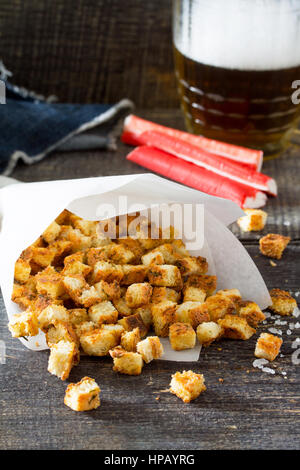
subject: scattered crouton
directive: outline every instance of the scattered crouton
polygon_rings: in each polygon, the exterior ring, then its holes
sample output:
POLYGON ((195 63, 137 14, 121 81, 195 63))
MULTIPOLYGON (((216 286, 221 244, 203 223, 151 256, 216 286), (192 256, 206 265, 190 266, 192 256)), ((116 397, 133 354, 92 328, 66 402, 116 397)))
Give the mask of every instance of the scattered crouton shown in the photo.
POLYGON ((43 233, 42 236, 45 241, 45 242, 49 244, 56 240, 61 230, 61 226, 57 223, 54 220, 47 228, 43 233))
POLYGON ((294 310, 297 306, 296 300, 291 296, 289 292, 276 288, 275 288, 270 291, 271 301, 272 299, 272 304, 269 308, 275 313, 279 314, 283 316, 288 316, 292 314, 294 310))
POLYGON ((36 336, 39 331, 38 321, 36 317, 33 313, 23 312, 19 314, 15 314, 8 324, 9 331, 10 331, 13 337, 36 336))
POLYGON ((114 306, 110 301, 105 301, 95 304, 89 308, 88 313, 89 317, 92 321, 100 326, 101 324, 106 323, 116 323, 118 319, 118 312, 114 306))
POLYGON ((47 329, 46 335, 46 339, 47 345, 51 348, 53 344, 55 344, 62 340, 72 342, 78 345, 78 338, 75 332, 71 323, 63 322, 61 321, 57 321, 47 329))
POLYGON ((115 307, 118 311, 121 316, 129 316, 133 314, 133 310, 129 307, 128 306, 124 297, 120 297, 119 299, 113 301, 113 303, 115 307))
POLYGON ((95 380, 89 377, 84 377, 77 383, 70 383, 67 388, 64 399, 64 404, 70 408, 75 411, 87 411, 98 408, 100 405, 100 400, 99 395, 101 391, 95 380))
POLYGON ((264 321, 266 317, 259 307, 255 302, 245 300, 245 301, 240 300, 236 305, 236 309, 237 313, 240 317, 245 317, 248 323, 248 324, 254 328, 256 328, 260 322, 264 321))
POLYGON ((103 280, 107 282, 111 282, 115 281, 119 282, 122 280, 123 276, 123 270, 121 265, 117 265, 107 261, 98 261, 94 266, 92 276, 92 282, 95 283, 101 280, 103 280))
POLYGON ((290 240, 290 237, 283 236, 278 234, 269 234, 259 239, 260 250, 263 255, 273 258, 277 259, 281 259, 283 251, 284 251, 290 240))
POLYGON ((196 341, 196 334, 194 330, 190 324, 186 323, 182 323, 178 322, 171 325, 169 329, 169 337, 171 346, 173 349, 178 351, 187 349, 191 349, 195 347, 196 341))
POLYGON ((99 328, 100 327, 93 322, 91 321, 84 321, 80 323, 75 325, 74 326, 74 327, 77 337, 80 339, 81 336, 86 333, 90 332, 99 328))
POLYGON ((124 349, 119 346, 111 350, 110 354, 113 359, 114 367, 113 365, 113 370, 120 373, 128 375, 140 375, 142 371, 143 363, 142 356, 138 353, 125 351, 124 349))
POLYGON ((120 283, 123 285, 130 285, 136 283, 143 283, 146 277, 147 273, 147 267, 143 265, 130 265, 124 264, 123 266, 122 264, 123 276, 120 283))
POLYGON ((131 331, 136 328, 139 328, 141 338, 145 337, 148 331, 148 328, 144 323, 139 313, 135 313, 137 314, 130 315, 123 318, 118 321, 118 324, 122 325, 126 331, 131 331))
POLYGON ((242 297, 240 292, 238 289, 234 288, 235 289, 226 289, 220 290, 216 292, 216 295, 221 295, 229 298, 235 305, 235 303, 240 301, 242 297))
POLYGON ((227 314, 225 317, 218 320, 218 324, 224 329, 224 338, 236 339, 247 340, 257 331, 250 326, 245 318, 239 317, 235 315, 227 314))
POLYGON ((36 288, 38 293, 44 295, 48 296, 53 299, 55 299, 61 296, 65 293, 65 290, 63 282, 63 276, 58 272, 51 266, 49 266, 42 271, 41 271, 35 276, 36 282, 36 288))
POLYGON ((189 287, 197 288, 205 291, 207 296, 212 296, 216 289, 217 280, 216 276, 208 275, 203 274, 205 275, 193 275, 189 276, 184 284, 185 289, 189 287))
POLYGON ((237 222, 239 226, 244 232, 255 231, 260 231, 264 229, 267 219, 268 214, 264 211, 259 209, 243 209, 246 214, 246 215, 238 219, 237 222))
POLYGON ((148 363, 155 359, 159 359, 163 354, 163 347, 158 337, 156 336, 148 336, 147 338, 141 341, 137 344, 137 352, 140 353, 143 359, 146 363, 148 363))
POLYGON ((96 356, 106 356, 110 349, 114 348, 119 342, 114 332, 103 328, 98 329, 100 328, 84 333, 80 336, 80 343, 83 350, 86 354, 96 356))
POLYGON ((76 303, 81 303, 80 298, 84 289, 88 289, 89 287, 88 283, 86 281, 82 275, 75 275, 75 274, 71 276, 64 276, 62 281, 66 291, 70 296, 76 303))
POLYGON ((176 317, 175 315, 177 303, 170 301, 166 300, 157 304, 153 304, 152 309, 152 316, 154 328, 156 335, 163 337, 167 337, 169 333, 169 328, 171 324, 175 322, 176 317))
POLYGON ((148 329, 152 324, 152 305, 150 304, 146 304, 148 305, 143 305, 143 306, 136 309, 135 310, 135 314, 139 314, 143 322, 146 326, 148 329))
POLYGON ((188 286, 183 288, 183 301, 186 302, 191 301, 204 303, 206 296, 206 292, 204 289, 191 286, 188 286))
POLYGON ((206 386, 204 384, 205 380, 203 374, 197 374, 190 370, 189 371, 177 372, 172 375, 172 379, 170 385, 170 392, 174 394, 179 398, 181 398, 184 403, 188 403, 192 400, 196 399, 202 392, 206 390, 206 386))
POLYGON ((140 332, 139 328, 136 328, 131 331, 126 331, 122 334, 121 338, 121 342, 120 344, 123 349, 130 352, 136 352, 137 348, 137 344, 138 344, 141 338, 140 336, 140 332))
POLYGON ((177 306, 176 311, 176 322, 188 323, 192 326, 195 330, 199 324, 203 322, 209 321, 210 318, 209 313, 204 303, 198 302, 189 301, 181 304, 177 306))
POLYGON ((78 302, 86 308, 88 308, 92 306, 97 303, 101 302, 103 297, 101 295, 95 287, 94 285, 83 290, 78 300, 78 302))
POLYGON ((176 291, 176 290, 166 287, 154 287, 153 290, 151 301, 151 303, 159 303, 165 300, 170 300, 170 301, 178 303, 180 299, 181 295, 181 293, 176 291))
POLYGON ((196 257, 190 256, 185 256, 187 257, 179 258, 175 263, 175 264, 179 269, 183 278, 186 278, 187 276, 194 275, 199 275, 206 274, 206 273, 208 269, 208 264, 206 259, 200 256, 196 257))
POLYGON ((182 287, 182 280, 181 275, 179 270, 176 266, 170 265, 150 265, 148 272, 148 278, 150 283, 154 286, 169 287, 173 287, 180 290, 182 287))
POLYGON ((119 285, 116 280, 111 283, 107 283, 106 281, 100 281, 94 285, 95 288, 98 292, 100 296, 104 300, 108 300, 112 301, 117 300, 120 298, 121 294, 121 290, 119 285))
POLYGON ((210 322, 204 322, 198 325, 196 332, 197 334, 198 342, 205 347, 209 346, 212 342, 216 341, 222 337, 224 332, 223 328, 218 323, 209 321, 210 322))
POLYGON ((16 261, 15 266, 14 277, 17 282, 21 283, 25 283, 29 279, 31 272, 31 266, 29 262, 21 258, 20 258, 16 261))
POLYGON ((282 339, 278 337, 268 333, 261 333, 256 343, 255 353, 254 353, 257 358, 263 358, 269 361, 273 361, 278 355, 282 344, 282 339))
POLYGON ((48 306, 43 310, 41 312, 38 316, 39 327, 43 330, 48 329, 46 328, 53 324, 57 321, 60 321, 69 322, 69 314, 66 308, 62 305, 59 305, 51 304, 48 306))
POLYGON ((215 321, 223 317, 227 314, 233 313, 235 309, 235 305, 229 296, 227 296, 220 294, 216 294, 206 298, 205 302, 203 304, 207 310, 210 316, 210 320, 215 321))
POLYGON ((148 283, 136 283, 130 285, 127 290, 125 298, 127 305, 131 308, 137 308, 144 304, 148 304, 150 302, 152 294, 152 286, 148 283))
POLYGON ((115 336, 118 343, 121 341, 121 337, 122 335, 125 331, 122 325, 118 324, 102 324, 101 328, 112 332, 115 336))
POLYGON ((51 374, 55 375, 65 381, 69 376, 71 370, 74 363, 74 357, 76 357, 77 348, 76 343, 62 340, 57 343, 52 345, 50 349, 50 354, 48 364, 48 370, 51 374))

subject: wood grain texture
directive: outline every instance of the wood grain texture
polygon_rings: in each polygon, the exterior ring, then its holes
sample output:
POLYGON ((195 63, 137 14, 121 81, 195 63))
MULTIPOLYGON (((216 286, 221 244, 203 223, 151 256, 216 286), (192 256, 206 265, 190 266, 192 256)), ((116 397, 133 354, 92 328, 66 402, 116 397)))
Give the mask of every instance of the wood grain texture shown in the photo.
POLYGON ((171 31, 171 0, 153 0, 149 1, 137 0, 70 0, 33 0, 26 2, 19 0, 2 0, 0 8, 0 56, 7 68, 14 73, 13 82, 46 95, 57 95, 61 101, 72 102, 94 102, 113 103, 125 97, 132 99, 137 106, 149 108, 177 106, 178 102, 173 67, 173 57, 171 31))
MULTIPOLYGON (((300 330, 289 336, 285 335, 286 327, 279 327, 284 331, 282 351, 285 357, 274 360, 277 375, 271 376, 252 367, 256 335, 246 342, 225 340, 204 349, 198 362, 193 364, 155 361, 145 366, 141 376, 131 377, 113 373, 111 359, 82 357, 80 364, 72 370, 69 380, 64 383, 47 372, 48 351, 35 353, 25 349, 19 341, 11 338, 6 326, 6 314, 1 303, 0 338, 5 340, 7 349, 6 365, 0 365, 1 377, 1 392, 0 449, 186 449, 299 449, 300 416, 299 369, 291 360, 292 349, 291 345, 300 330), (85 374, 94 377, 101 387, 101 406, 95 411, 77 414, 63 405, 63 398, 67 383, 80 380, 85 374), (191 404, 185 404, 169 393, 159 392, 168 388, 171 374, 186 367, 205 374, 207 391, 191 404), (282 378, 281 371, 287 372, 287 379, 282 378), (223 378, 224 382, 220 383, 218 378, 223 378)), ((257 245, 248 245, 247 249, 263 274, 269 287, 286 286, 294 292, 299 290, 300 267, 297 258, 300 254, 300 246, 296 244, 287 248, 284 265, 276 268, 270 266, 267 259, 259 255, 257 245)), ((265 329, 273 324, 272 320, 258 331, 265 329)))

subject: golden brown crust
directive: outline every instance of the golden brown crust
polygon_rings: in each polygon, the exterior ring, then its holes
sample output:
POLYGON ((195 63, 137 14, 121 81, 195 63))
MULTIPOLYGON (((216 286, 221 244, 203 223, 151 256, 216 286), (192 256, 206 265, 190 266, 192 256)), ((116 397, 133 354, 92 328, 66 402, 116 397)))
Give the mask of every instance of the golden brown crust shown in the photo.
POLYGON ((297 307, 297 303, 295 299, 291 296, 289 292, 276 288, 275 288, 270 291, 271 301, 272 299, 272 304, 269 308, 274 312, 284 316, 287 316, 292 314, 294 309, 297 307))
POLYGON ((277 259, 281 259, 284 250, 290 241, 290 237, 285 236, 277 234, 268 234, 259 240, 260 250, 263 255, 273 258, 277 259))

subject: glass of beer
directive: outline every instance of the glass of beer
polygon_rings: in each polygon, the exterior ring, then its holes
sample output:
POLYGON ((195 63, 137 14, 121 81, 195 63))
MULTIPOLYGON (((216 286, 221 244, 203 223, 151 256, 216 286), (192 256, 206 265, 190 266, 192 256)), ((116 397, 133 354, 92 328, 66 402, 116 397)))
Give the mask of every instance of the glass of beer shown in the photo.
POLYGON ((190 132, 223 141, 252 148, 261 149, 267 154, 276 154, 287 144, 300 116, 300 100, 293 100, 296 86, 300 79, 300 0, 173 0, 173 37, 176 73, 179 93, 187 128, 190 132))

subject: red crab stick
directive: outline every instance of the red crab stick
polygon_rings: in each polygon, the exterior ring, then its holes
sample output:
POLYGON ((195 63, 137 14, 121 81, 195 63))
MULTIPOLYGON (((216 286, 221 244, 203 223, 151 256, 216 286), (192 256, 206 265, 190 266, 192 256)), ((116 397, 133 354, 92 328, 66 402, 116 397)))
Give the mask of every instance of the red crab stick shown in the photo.
POLYGON ((140 135, 140 139, 143 144, 160 149, 177 157, 195 164, 221 176, 225 177, 250 187, 264 191, 273 195, 277 195, 277 188, 275 180, 266 175, 247 168, 220 156, 215 156, 189 143, 178 139, 172 136, 155 131, 147 131, 140 135))
POLYGON ((263 152, 258 150, 254 150, 214 140, 206 138, 202 136, 198 136, 154 123, 140 118, 134 115, 129 115, 124 122, 124 131, 122 137, 123 142, 130 144, 137 145, 141 144, 139 141, 139 135, 146 131, 157 131, 177 138, 192 144, 207 151, 216 155, 219 155, 247 166, 255 170, 260 171, 262 166, 263 152))
POLYGON ((127 155, 127 159, 168 178, 209 194, 220 197, 229 199, 235 202, 240 206, 244 208, 258 208, 264 206, 267 198, 266 194, 256 189, 241 184, 224 177, 188 162, 179 159, 163 151, 147 146, 142 146, 135 149, 127 155))

